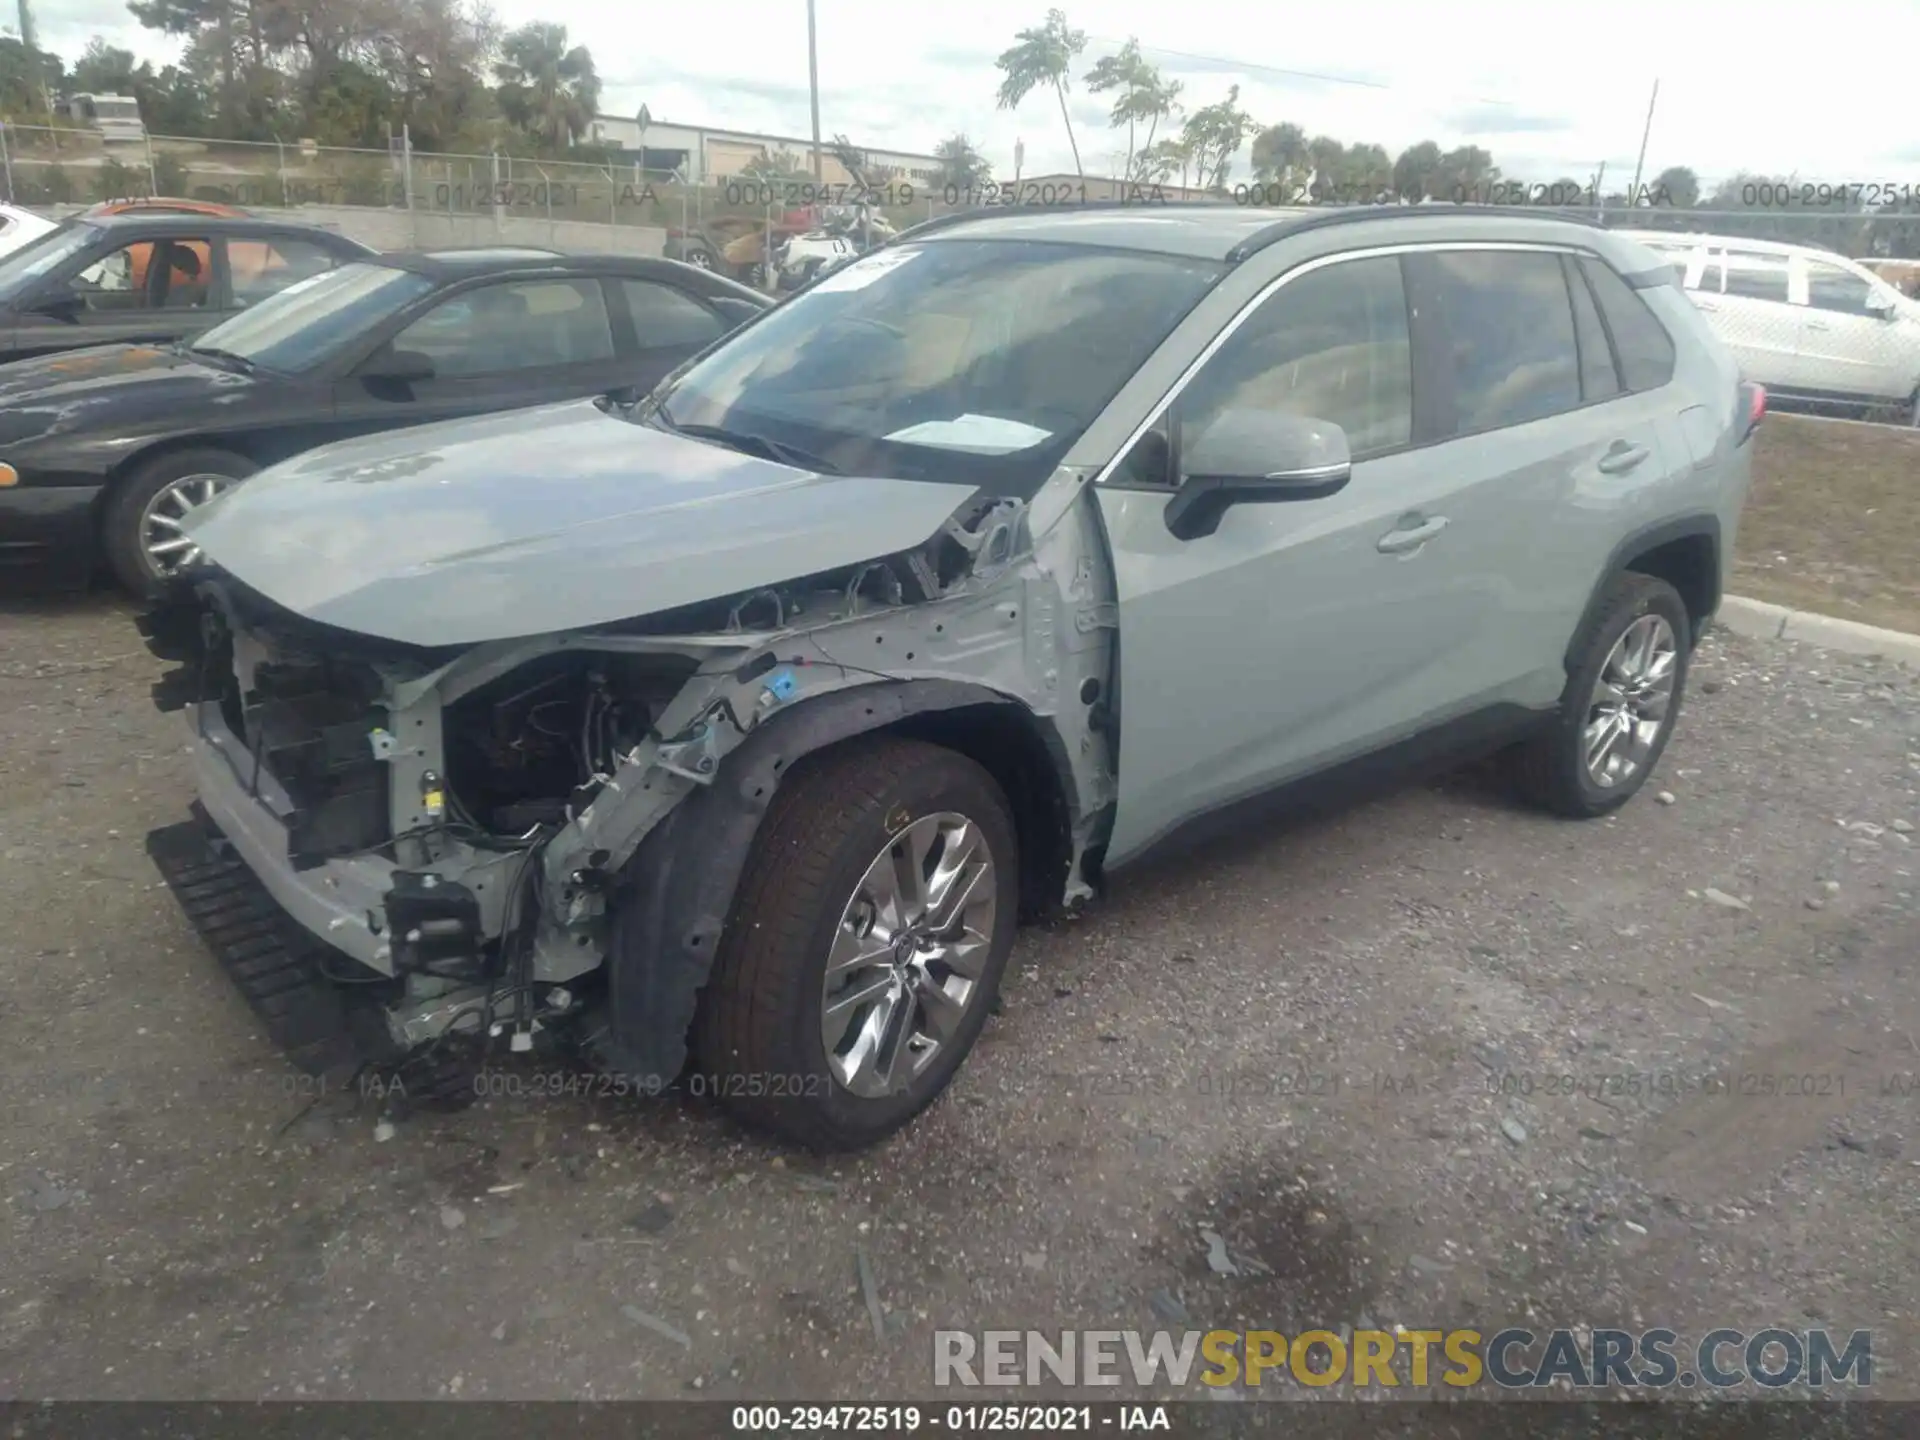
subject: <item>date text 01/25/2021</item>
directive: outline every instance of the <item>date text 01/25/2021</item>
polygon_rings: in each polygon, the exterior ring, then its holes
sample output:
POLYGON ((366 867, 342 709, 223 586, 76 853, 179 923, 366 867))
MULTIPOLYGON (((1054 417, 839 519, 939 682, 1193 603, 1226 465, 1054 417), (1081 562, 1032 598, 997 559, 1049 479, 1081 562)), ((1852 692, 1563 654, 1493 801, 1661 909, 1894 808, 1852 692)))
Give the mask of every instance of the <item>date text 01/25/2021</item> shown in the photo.
POLYGON ((1165 1404, 1065 1404, 977 1403, 942 1407, 895 1404, 843 1404, 739 1405, 732 1408, 730 1429, 734 1433, 874 1433, 897 1435, 922 1431, 1055 1434, 1092 1433, 1096 1431, 1172 1431, 1174 1427, 1165 1404))

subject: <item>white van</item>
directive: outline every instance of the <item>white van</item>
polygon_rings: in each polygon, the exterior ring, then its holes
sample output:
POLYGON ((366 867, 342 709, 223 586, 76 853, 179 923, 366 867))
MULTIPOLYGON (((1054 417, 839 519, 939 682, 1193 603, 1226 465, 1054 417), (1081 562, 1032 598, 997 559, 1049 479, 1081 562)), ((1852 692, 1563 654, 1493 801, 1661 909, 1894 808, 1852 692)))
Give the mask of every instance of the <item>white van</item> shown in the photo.
POLYGON ((127 96, 85 93, 68 97, 63 104, 70 118, 76 123, 95 130, 105 142, 136 143, 144 142, 146 135, 137 100, 127 96))
POLYGON ((1816 247, 1725 236, 1648 231, 1620 232, 1669 258, 1687 293, 1740 363, 1747 378, 1764 386, 1772 398, 1868 410, 1895 406, 1909 423, 1920 423, 1920 304, 1852 259, 1816 247))

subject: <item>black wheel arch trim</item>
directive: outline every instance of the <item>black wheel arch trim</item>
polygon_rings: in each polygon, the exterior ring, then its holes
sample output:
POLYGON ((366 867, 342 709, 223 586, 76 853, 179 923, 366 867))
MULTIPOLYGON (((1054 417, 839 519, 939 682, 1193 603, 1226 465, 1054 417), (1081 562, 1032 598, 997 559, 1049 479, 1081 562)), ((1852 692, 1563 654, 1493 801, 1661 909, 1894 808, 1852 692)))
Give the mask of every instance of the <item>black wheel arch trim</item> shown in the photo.
POLYGON ((757 727, 723 763, 714 783, 686 797, 643 841, 620 875, 608 961, 605 1015, 582 1039, 596 1062, 649 1084, 669 1085, 687 1064, 689 1034, 748 856, 780 779, 796 761, 829 746, 892 727, 917 716, 982 706, 1026 708, 1004 693, 975 684, 931 679, 876 682, 797 704, 757 727))
POLYGON ((1570 673, 1574 663, 1574 652, 1599 611, 1608 588, 1618 576, 1633 569, 1633 561, 1645 554, 1677 540, 1705 537, 1711 544, 1715 560, 1705 604, 1695 622, 1691 642, 1697 643, 1708 619, 1716 612, 1722 592, 1723 563, 1720 519, 1712 513, 1703 512, 1658 522, 1635 531, 1616 544, 1591 591, 1579 621, 1568 641, 1564 662, 1570 673))

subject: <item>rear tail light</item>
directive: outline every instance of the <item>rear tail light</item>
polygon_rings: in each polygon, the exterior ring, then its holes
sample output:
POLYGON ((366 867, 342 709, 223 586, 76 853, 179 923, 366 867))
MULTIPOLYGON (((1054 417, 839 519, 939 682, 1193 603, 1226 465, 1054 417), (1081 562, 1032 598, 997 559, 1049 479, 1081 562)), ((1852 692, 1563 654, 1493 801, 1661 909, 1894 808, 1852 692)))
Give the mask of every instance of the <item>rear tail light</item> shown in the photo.
POLYGON ((1739 387, 1740 439, 1742 444, 1755 432, 1766 413, 1766 393, 1763 386, 1750 382, 1742 382, 1739 387))

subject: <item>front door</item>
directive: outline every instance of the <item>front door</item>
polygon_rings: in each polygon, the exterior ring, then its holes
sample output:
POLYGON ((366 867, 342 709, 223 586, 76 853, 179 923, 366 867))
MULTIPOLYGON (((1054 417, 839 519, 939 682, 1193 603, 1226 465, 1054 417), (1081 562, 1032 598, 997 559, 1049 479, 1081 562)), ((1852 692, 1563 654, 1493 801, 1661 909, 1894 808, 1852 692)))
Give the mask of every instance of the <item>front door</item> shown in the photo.
POLYGON ((1114 560, 1119 606, 1120 795, 1108 861, 1120 864, 1192 814, 1222 806, 1369 745, 1409 707, 1453 700, 1474 683, 1461 664, 1489 622, 1489 576, 1473 574, 1459 562, 1480 516, 1462 510, 1446 465, 1415 444, 1413 356, 1401 262, 1389 257, 1336 261, 1288 279, 1233 332, 1098 492, 1114 560), (1164 511, 1182 480, 1177 453, 1223 415, 1249 408, 1330 420, 1345 429, 1354 458, 1351 482, 1335 494, 1294 503, 1237 504, 1226 510, 1213 533, 1182 540, 1168 531, 1164 511))
POLYGON ((632 329, 632 344, 622 344, 621 378, 637 394, 644 394, 683 362, 733 328, 733 323, 687 292, 655 279, 622 278, 612 281, 617 302, 616 319, 621 309, 632 329))
POLYGON ((164 343, 191 336, 224 317, 224 255, 218 240, 185 236, 130 241, 105 252, 94 251, 63 266, 37 291, 11 332, 12 348, 8 358, 25 358, 84 346, 117 343, 164 343))
POLYGON ((385 357, 398 351, 424 356, 433 367, 432 377, 403 383, 350 376, 335 388, 335 417, 344 434, 359 434, 582 397, 617 384, 615 344, 606 296, 599 278, 581 277, 497 281, 455 292, 408 325, 370 357, 365 368, 376 368, 385 357))

